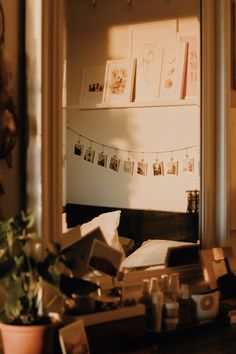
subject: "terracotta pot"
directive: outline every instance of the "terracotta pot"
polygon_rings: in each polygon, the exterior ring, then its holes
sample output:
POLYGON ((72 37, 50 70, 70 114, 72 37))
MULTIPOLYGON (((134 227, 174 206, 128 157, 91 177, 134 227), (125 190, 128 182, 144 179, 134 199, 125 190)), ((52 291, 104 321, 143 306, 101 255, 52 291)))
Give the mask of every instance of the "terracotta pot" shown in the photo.
POLYGON ((40 325, 24 326, 7 324, 1 323, 0 326, 3 344, 4 354, 11 354, 15 353, 20 354, 53 354, 54 334, 55 326, 52 324, 44 325, 40 325))

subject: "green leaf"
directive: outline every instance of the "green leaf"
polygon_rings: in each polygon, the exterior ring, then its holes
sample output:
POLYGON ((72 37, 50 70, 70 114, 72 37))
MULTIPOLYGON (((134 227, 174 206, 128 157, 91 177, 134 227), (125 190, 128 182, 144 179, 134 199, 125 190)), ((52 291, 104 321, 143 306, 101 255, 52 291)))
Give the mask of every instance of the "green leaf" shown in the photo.
POLYGON ((4 222, 0 221, 0 242, 4 241, 6 239, 7 235, 7 233, 11 231, 11 226, 9 222, 7 221, 8 222, 4 222))
POLYGON ((4 308, 6 316, 9 321, 13 321, 16 318, 20 316, 20 313, 22 309, 21 302, 20 304, 19 298, 24 295, 24 294, 21 287, 21 283, 19 278, 14 279, 9 278, 9 280, 5 298, 5 303, 4 308))
POLYGON ((27 324, 35 322, 37 318, 38 310, 37 300, 38 286, 39 283, 34 283, 34 287, 28 287, 26 292, 24 289, 23 284, 25 284, 25 280, 24 277, 14 278, 9 279, 5 300, 5 304, 4 308, 6 317, 8 322, 21 323, 27 324))
POLYGON ((59 283, 60 279, 57 273, 55 272, 50 271, 50 267, 46 263, 42 262, 39 262, 37 266, 38 268, 38 272, 40 276, 41 276, 44 281, 56 287, 59 287, 59 283))
POLYGON ((35 221, 34 214, 32 213, 28 213, 28 214, 23 211, 20 214, 15 216, 9 221, 13 230, 15 230, 15 232, 19 234, 20 233, 24 230, 28 230, 33 226, 35 221))

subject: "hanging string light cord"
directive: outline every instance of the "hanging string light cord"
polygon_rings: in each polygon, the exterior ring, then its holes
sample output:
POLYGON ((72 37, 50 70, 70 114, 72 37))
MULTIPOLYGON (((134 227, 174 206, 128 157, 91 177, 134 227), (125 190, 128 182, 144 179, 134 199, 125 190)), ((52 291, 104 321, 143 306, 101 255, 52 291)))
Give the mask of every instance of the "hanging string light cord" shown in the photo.
MULTIPOLYGON (((142 152, 140 151, 130 150, 120 149, 116 147, 113 147, 109 145, 103 144, 99 142, 93 140, 79 133, 75 130, 70 127, 68 123, 67 125, 67 129, 69 130, 81 138, 82 138, 88 141, 96 144, 100 146, 105 147, 109 149, 124 152, 138 154, 143 153, 143 150, 142 152)), ((198 145, 191 145, 193 146, 188 146, 186 147, 173 149, 169 150, 155 151, 145 151, 145 154, 155 154, 159 153, 161 154, 170 153, 187 150, 193 149, 198 147, 198 145)))

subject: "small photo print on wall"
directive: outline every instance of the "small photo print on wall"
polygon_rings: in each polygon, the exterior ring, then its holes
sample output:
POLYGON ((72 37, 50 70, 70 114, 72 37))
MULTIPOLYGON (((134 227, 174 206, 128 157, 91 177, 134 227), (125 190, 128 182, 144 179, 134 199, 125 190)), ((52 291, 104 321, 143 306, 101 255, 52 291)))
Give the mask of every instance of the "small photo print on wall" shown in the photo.
POLYGON ((194 158, 185 158, 183 161, 183 172, 194 172, 194 158))
POLYGON ((93 163, 95 155, 95 151, 91 148, 90 148, 85 151, 84 160, 88 161, 89 162, 93 163))
POLYGON ((82 320, 78 320, 74 322, 59 329, 59 339, 62 352, 62 354, 89 354, 90 352, 89 346, 85 330, 83 321, 82 320))
POLYGON ((116 172, 118 172, 120 163, 120 159, 115 155, 116 156, 111 157, 109 168, 116 172))
POLYGON ((160 176, 162 175, 163 177, 164 173, 164 163, 162 162, 155 162, 153 165, 153 175, 156 176, 160 176))
POLYGON ((174 161, 172 160, 168 162, 167 167, 167 174, 170 175, 178 175, 178 161, 174 161))
POLYGON ((134 167, 134 162, 130 160, 126 160, 125 162, 124 160, 124 167, 123 171, 128 174, 133 175, 134 167))
POLYGON ((80 156, 84 155, 83 154, 84 149, 84 145, 79 143, 76 143, 74 147, 74 154, 80 156))
POLYGON ((146 176, 147 174, 148 163, 146 163, 142 160, 143 161, 139 161, 137 167, 137 174, 139 174, 143 176, 146 176))
POLYGON ((98 160, 97 164, 100 166, 105 167, 107 166, 107 155, 102 152, 98 154, 98 160))

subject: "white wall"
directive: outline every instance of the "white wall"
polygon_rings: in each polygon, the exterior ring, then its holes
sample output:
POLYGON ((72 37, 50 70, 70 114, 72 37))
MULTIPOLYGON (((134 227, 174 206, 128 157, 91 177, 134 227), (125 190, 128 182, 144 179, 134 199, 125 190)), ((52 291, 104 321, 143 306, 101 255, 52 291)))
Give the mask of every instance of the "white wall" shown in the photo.
MULTIPOLYGON (((188 106, 152 107, 94 110, 87 110, 69 109, 64 112, 71 128, 89 139, 115 148, 105 150, 108 155, 108 163, 116 148, 122 150, 117 153, 122 162, 118 174, 108 168, 98 167, 96 156, 93 164, 86 161, 81 157, 74 155, 74 145, 78 140, 78 136, 69 130, 67 132, 66 155, 66 191, 65 202, 70 202, 86 204, 147 209, 185 211, 187 204, 186 190, 199 188, 199 147, 188 151, 189 157, 195 157, 195 168, 194 173, 188 174, 182 172, 182 162, 186 155, 186 151, 175 152, 173 157, 180 162, 178 176, 165 175, 161 176, 153 176, 152 165, 155 161, 156 154, 142 154, 141 152, 169 151, 200 144, 200 107, 196 105, 188 106), (123 172, 123 161, 128 158, 127 150, 133 150, 141 153, 131 154, 131 159, 136 163, 143 158, 148 164, 148 171, 147 176, 140 176, 135 171, 132 177, 123 172)), ((96 9, 91 8, 86 1, 72 1, 67 1, 68 11, 67 80, 67 106, 78 105, 80 96, 82 72, 83 67, 91 67, 105 65, 106 60, 111 59, 128 58, 130 51, 129 25, 147 25, 154 22, 173 18, 177 23, 177 29, 182 34, 199 34, 199 23, 197 18, 198 8, 196 0, 189 2, 180 0, 171 2, 138 0, 133 3, 133 8, 129 9, 119 1, 99 1, 96 9)), ((170 161, 171 153, 159 154, 159 160, 170 161)), ((101 145, 92 144, 96 153, 101 152, 101 145)), ((90 141, 82 138, 81 142, 88 148, 90 141)))

